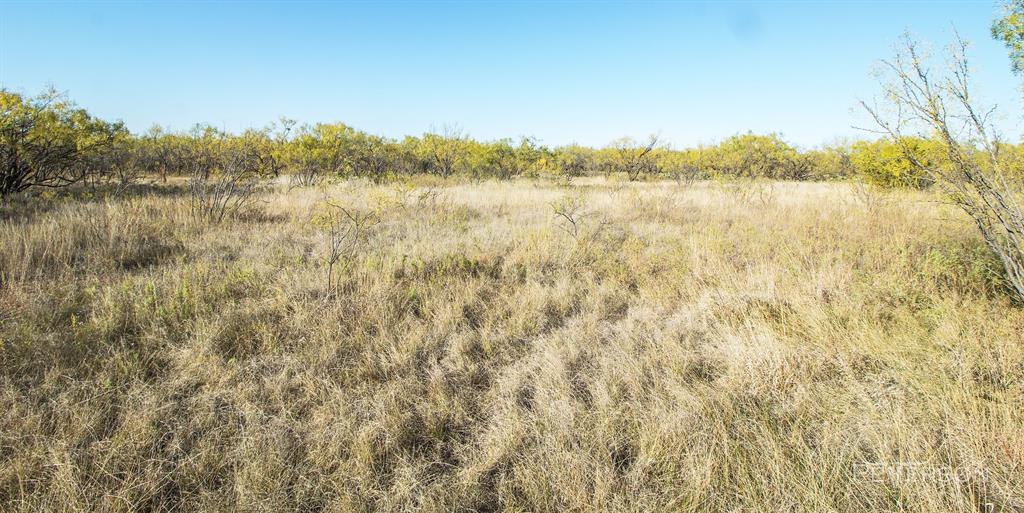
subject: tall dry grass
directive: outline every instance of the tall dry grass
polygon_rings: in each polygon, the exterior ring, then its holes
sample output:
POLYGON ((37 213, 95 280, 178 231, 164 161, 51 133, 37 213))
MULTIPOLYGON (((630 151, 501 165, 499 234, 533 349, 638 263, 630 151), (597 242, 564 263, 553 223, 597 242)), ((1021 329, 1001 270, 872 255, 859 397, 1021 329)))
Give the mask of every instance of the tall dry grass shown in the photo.
POLYGON ((1000 287, 999 267, 965 218, 921 192, 866 198, 843 185, 777 183, 755 195, 713 184, 617 183, 585 179, 572 187, 536 182, 397 186, 350 182, 262 195, 264 214, 206 226, 190 221, 188 199, 154 195, 103 202, 75 202, 2 221, 0 238, 0 511, 177 511, 1024 511, 1024 314, 1000 287), (330 232, 320 215, 326 200, 378 220, 338 263, 331 292, 324 277, 330 232), (570 196, 581 204, 574 237, 551 208, 570 196))

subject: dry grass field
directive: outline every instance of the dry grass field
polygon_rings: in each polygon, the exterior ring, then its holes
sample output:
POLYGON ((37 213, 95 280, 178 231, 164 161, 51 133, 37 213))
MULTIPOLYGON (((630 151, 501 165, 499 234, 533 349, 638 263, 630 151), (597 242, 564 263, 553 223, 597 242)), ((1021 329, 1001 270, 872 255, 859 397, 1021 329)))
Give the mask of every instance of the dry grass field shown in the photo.
POLYGON ((345 181, 317 188, 267 191, 257 211, 213 225, 192 220, 187 192, 169 186, 108 200, 60 199, 24 201, 4 207, 0 239, 0 511, 883 511, 964 512, 1024 511, 1024 313, 1000 287, 1000 269, 965 216, 925 193, 856 191, 848 184, 777 183, 746 188, 707 183, 581 181, 571 186, 536 180, 483 183, 420 181, 403 185, 345 181))

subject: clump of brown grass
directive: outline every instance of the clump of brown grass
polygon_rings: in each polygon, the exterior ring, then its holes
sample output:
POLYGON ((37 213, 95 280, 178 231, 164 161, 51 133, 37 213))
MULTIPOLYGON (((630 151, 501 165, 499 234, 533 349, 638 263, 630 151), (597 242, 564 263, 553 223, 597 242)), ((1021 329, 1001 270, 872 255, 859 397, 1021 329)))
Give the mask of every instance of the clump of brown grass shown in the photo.
POLYGON ((737 201, 735 192, 706 184, 632 183, 613 190, 601 181, 578 182, 570 194, 606 226, 597 237, 572 237, 554 221, 551 206, 567 195, 559 185, 523 182, 415 185, 428 195, 358 181, 270 194, 259 218, 227 218, 219 224, 191 224, 188 198, 134 197, 46 209, 0 224, 0 510, 71 510, 592 511, 1014 511, 1023 509, 1024 415, 1024 316, 1000 286, 999 269, 966 218, 908 191, 866 208, 842 185, 775 183, 771 202, 737 201), (324 195, 354 211, 373 214, 376 225, 335 270, 330 298, 322 295, 330 233, 308 222, 324 195))
POLYGON ((113 268, 131 268, 152 265, 175 253, 181 246, 178 231, 181 221, 181 207, 170 201, 132 199, 120 202, 107 201, 65 204, 53 211, 35 218, 10 220, 0 225, 0 236, 4 242, 0 250, 0 281, 24 281, 45 276, 52 277, 74 274, 102 273, 113 268))

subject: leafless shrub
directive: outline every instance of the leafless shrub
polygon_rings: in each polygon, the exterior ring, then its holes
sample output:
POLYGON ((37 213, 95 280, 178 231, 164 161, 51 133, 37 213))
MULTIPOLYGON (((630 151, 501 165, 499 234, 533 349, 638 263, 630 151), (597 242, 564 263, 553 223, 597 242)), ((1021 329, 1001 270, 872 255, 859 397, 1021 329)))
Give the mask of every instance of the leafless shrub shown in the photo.
POLYGON ((419 187, 411 183, 401 182, 396 182, 388 192, 376 197, 376 207, 379 211, 391 209, 398 209, 409 215, 417 215, 427 211, 435 210, 445 202, 439 189, 433 186, 419 187))
POLYGON ((415 194, 415 205, 422 208, 433 208, 443 201, 440 190, 435 187, 428 187, 415 194))
POLYGON ((299 164, 296 168, 296 171, 288 176, 288 186, 289 190, 302 187, 314 187, 318 185, 323 181, 324 174, 320 164, 313 162, 299 164))
POLYGON ((583 218, 586 215, 581 198, 573 196, 567 196, 551 204, 551 207, 557 220, 561 221, 558 225, 561 229, 574 238, 578 238, 581 223, 583 218))
POLYGON ((590 222, 595 216, 594 212, 587 209, 583 197, 574 195, 564 197, 550 204, 559 228, 578 241, 592 241, 601 233, 608 223, 607 218, 600 218, 594 223, 590 222))
POLYGON ((338 284, 334 277, 336 267, 342 259, 351 258, 368 239, 369 230, 379 223, 379 219, 374 212, 360 212, 346 208, 340 205, 327 201, 325 203, 329 210, 325 220, 329 235, 327 251, 324 259, 327 265, 326 274, 326 285, 329 294, 333 295, 336 291, 338 284))
POLYGON ((428 186, 420 188, 412 184, 408 184, 399 182, 394 187, 393 191, 395 201, 403 210, 414 209, 423 210, 437 207, 442 201, 442 197, 439 188, 432 186, 428 186))
POLYGON ((227 217, 240 215, 252 210, 255 206, 258 190, 264 181, 256 154, 249 147, 226 149, 213 167, 198 161, 194 164, 188 184, 191 198, 191 212, 194 220, 212 223, 219 223, 227 217))
POLYGON ((874 131, 886 135, 899 145, 911 164, 930 175, 952 202, 970 216, 988 246, 999 258, 1005 268, 1007 284, 1018 301, 1024 301, 1024 218, 1014 193, 1004 176, 1000 154, 1000 137, 991 121, 995 108, 983 109, 972 95, 968 62, 966 55, 967 44, 958 36, 950 50, 948 72, 934 75, 926 57, 910 37, 905 36, 894 59, 882 63, 889 82, 884 84, 888 110, 861 102, 880 129, 874 131), (906 145, 904 136, 913 133, 933 136, 939 141, 945 154, 942 162, 925 163, 906 145))
POLYGON ((753 188, 754 190, 754 197, 760 206, 767 207, 774 203, 775 199, 776 187, 775 183, 762 180, 756 180, 753 188))

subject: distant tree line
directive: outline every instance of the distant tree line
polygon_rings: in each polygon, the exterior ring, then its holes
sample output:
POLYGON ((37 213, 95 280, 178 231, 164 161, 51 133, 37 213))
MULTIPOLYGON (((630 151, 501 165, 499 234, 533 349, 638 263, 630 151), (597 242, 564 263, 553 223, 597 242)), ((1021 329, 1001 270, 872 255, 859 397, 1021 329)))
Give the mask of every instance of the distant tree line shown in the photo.
MULTIPOLYGON (((803 151, 785 142, 779 134, 739 134, 712 145, 673 150, 654 136, 641 142, 625 137, 599 149, 574 145, 548 147, 529 137, 483 141, 472 139, 456 128, 447 128, 415 137, 393 139, 367 133, 341 123, 302 125, 285 118, 263 129, 231 134, 208 125, 197 125, 187 132, 174 132, 155 127, 142 134, 131 134, 122 123, 101 121, 53 90, 34 97, 0 90, 0 196, 35 188, 61 187, 85 180, 104 180, 125 185, 142 176, 205 178, 228 169, 244 169, 245 175, 284 179, 294 185, 312 185, 328 177, 363 177, 380 182, 407 175, 467 176, 476 179, 504 179, 546 176, 571 180, 579 176, 619 174, 633 180, 663 177, 694 179, 735 178, 762 178, 782 180, 838 180, 856 177, 880 186, 927 188, 931 183, 928 175, 910 161, 936 162, 944 158, 942 144, 920 137, 835 144, 803 151)), ((1019 178, 1024 160, 1024 147, 1005 143, 1000 154, 1007 161, 1003 167, 1019 178)))

